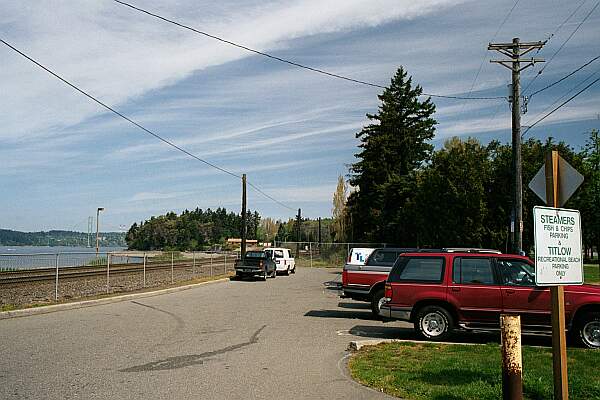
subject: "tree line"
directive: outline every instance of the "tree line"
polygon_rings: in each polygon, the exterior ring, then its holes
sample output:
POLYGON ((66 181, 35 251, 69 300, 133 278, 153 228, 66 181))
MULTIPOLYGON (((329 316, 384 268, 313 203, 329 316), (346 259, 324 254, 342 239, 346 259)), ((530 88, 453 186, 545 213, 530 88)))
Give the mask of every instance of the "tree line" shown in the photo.
MULTIPOLYGON (((83 232, 57 230, 34 232, 24 232, 5 229, 0 229, 0 245, 9 246, 79 246, 83 247, 88 245, 88 234, 83 232)), ((100 247, 113 246, 117 247, 125 245, 125 234, 120 232, 100 232, 100 247)), ((95 231, 90 240, 91 245, 95 246, 95 231)))
MULTIPOLYGON (((214 211, 210 209, 204 210, 197 208, 193 211, 185 210, 179 215, 173 212, 151 218, 139 224, 134 223, 128 231, 125 239, 129 248, 139 250, 202 250, 218 244, 223 245, 228 238, 240 238, 242 216, 233 212, 229 212, 224 208, 218 208, 214 211)), ((258 212, 247 211, 247 239, 257 239, 261 218, 258 212)))
MULTIPOLYGON (((431 142, 435 134, 435 106, 428 97, 422 100, 422 90, 401 67, 379 97, 381 103, 377 113, 366 115, 371 122, 356 135, 360 142, 356 162, 351 165, 349 173, 350 192, 345 203, 340 200, 348 189, 343 179, 339 183, 333 198, 334 212, 333 225, 337 227, 338 241, 387 243, 405 246, 430 247, 485 247, 506 251, 511 249, 511 228, 512 188, 511 146, 495 140, 486 145, 474 138, 450 138, 436 151, 431 142)), ((556 142, 551 136, 544 141, 528 137, 522 144, 523 172, 523 247, 527 252, 533 249, 533 207, 544 203, 526 186, 544 163, 546 152, 554 149, 585 177, 585 182, 564 207, 581 210, 584 246, 588 251, 594 246, 600 249, 600 140, 596 129, 588 134, 585 146, 577 151, 566 142, 556 142)))

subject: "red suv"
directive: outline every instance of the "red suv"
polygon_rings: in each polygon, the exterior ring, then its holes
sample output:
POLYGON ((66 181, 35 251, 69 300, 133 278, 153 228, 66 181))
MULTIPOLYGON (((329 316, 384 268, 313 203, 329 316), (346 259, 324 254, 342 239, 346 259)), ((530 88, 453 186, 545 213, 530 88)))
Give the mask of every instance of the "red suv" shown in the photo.
MULTIPOLYGON (((432 340, 445 340, 456 327, 474 330, 498 330, 500 313, 511 313, 520 314, 524 332, 547 332, 551 329, 550 288, 536 286, 534 278, 535 266, 529 258, 516 255, 469 252, 441 252, 407 253, 400 256, 392 268, 385 287, 385 298, 381 308, 380 316, 413 322, 416 332, 422 337, 432 340)), ((572 337, 588 348, 600 348, 600 286, 591 285, 565 286, 566 324, 572 337)))
POLYGON ((350 298, 354 300, 370 302, 372 311, 375 316, 379 317, 380 311, 380 307, 383 302, 384 294, 384 287, 389 273, 400 254, 418 250, 414 248, 388 248, 376 248, 369 256, 364 264, 355 264, 349 259, 342 272, 342 298, 350 298))

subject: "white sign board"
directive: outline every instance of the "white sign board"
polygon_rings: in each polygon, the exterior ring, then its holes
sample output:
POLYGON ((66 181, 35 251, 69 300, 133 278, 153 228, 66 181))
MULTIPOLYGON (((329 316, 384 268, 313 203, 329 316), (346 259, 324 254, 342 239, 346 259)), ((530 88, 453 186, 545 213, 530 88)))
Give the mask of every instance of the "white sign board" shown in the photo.
POLYGON ((578 210, 574 210, 545 207, 534 207, 535 266, 535 275, 536 285, 547 286, 583 284, 583 269, 580 214, 578 210))

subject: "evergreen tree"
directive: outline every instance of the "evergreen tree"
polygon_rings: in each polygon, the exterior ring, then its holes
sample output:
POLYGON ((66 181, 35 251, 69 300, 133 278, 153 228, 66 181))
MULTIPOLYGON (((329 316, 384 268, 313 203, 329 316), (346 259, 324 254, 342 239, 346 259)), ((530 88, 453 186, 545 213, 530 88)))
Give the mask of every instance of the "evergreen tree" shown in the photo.
POLYGON ((373 241, 404 242, 412 238, 410 218, 404 207, 410 204, 414 185, 414 173, 429 157, 434 148, 429 142, 434 136, 436 121, 432 116, 436 109, 429 97, 421 102, 422 88, 418 85, 413 87, 412 80, 401 66, 392 79, 390 85, 378 97, 381 103, 377 114, 366 114, 372 123, 363 128, 356 136, 361 142, 359 146, 361 150, 356 156, 359 160, 351 166, 351 185, 358 189, 347 199, 352 221, 354 234, 353 241, 373 241))

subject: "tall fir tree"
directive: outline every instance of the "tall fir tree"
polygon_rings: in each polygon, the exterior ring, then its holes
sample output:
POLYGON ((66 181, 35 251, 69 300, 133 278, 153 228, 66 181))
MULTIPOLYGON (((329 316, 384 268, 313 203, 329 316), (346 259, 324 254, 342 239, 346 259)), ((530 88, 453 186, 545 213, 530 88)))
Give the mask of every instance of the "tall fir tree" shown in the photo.
POLYGON ((367 118, 372 122, 355 135, 361 142, 359 146, 361 150, 356 156, 359 160, 350 167, 350 184, 358 189, 351 194, 348 200, 348 207, 353 227, 352 241, 414 242, 414 238, 410 237, 410 226, 414 224, 405 218, 411 203, 411 188, 415 183, 414 174, 430 157, 433 147, 429 142, 434 136, 436 120, 432 117, 436 109, 430 98, 421 101, 422 89, 419 85, 413 86, 411 78, 401 66, 392 79, 390 85, 378 97, 381 102, 377 114, 367 114, 367 118))

